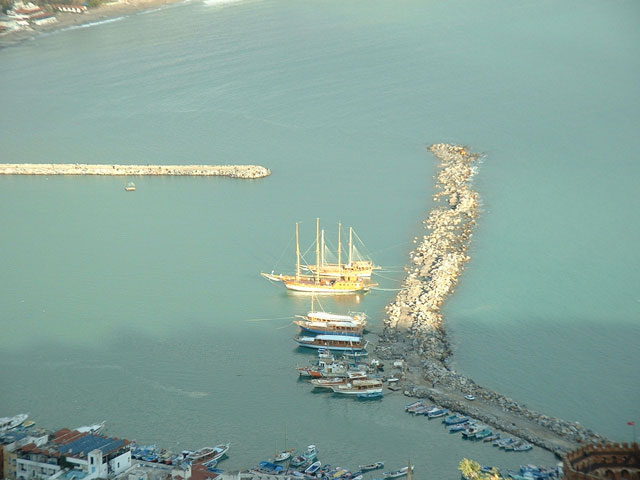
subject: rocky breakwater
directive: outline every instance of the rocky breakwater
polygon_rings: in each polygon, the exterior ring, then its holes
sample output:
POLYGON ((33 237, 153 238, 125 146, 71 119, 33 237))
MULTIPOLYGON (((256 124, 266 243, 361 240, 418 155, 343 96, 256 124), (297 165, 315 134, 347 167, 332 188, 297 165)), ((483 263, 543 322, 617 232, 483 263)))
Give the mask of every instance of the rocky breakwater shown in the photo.
POLYGON ((560 455, 585 443, 599 443, 606 441, 603 437, 575 422, 569 422, 537 413, 509 398, 478 385, 472 380, 455 372, 449 363, 452 353, 440 310, 446 298, 452 294, 466 263, 470 260, 468 249, 479 210, 479 197, 470 183, 477 170, 473 165, 480 155, 470 153, 465 147, 437 143, 429 148, 440 162, 436 186, 439 192, 433 197, 437 204, 424 222, 430 233, 424 236, 410 256, 411 261, 403 287, 392 302, 386 308, 387 315, 382 332, 379 336, 376 352, 380 358, 403 360, 406 367, 402 377, 405 395, 426 398, 452 410, 464 413, 560 455), (474 395, 477 399, 472 402, 465 399, 463 395, 474 395))
POLYGON ((269 176, 271 172, 268 168, 256 165, 117 165, 95 164, 26 164, 0 164, 0 175, 91 175, 124 176, 159 175, 172 176, 226 176, 234 178, 253 179, 269 176))

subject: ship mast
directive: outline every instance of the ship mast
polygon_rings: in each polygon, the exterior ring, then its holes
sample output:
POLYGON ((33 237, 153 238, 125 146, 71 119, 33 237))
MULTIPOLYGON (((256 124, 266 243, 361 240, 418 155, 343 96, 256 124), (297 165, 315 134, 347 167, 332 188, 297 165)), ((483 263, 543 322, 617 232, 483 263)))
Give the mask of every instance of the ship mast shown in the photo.
POLYGON ((319 283, 320 257, 320 252, 319 231, 320 225, 319 218, 317 218, 316 240, 316 283, 319 283))
POLYGON ((341 223, 339 223, 338 226, 339 227, 338 234, 338 270, 340 274, 342 270, 342 256, 341 235, 341 223))
POLYGON ((321 234, 321 264, 324 269, 325 263, 325 231, 326 230, 322 229, 321 234))
POLYGON ((296 222, 296 252, 297 256, 296 273, 296 281, 300 281, 300 256, 299 235, 299 224, 300 223, 296 222))
POLYGON ((352 227, 350 227, 349 232, 349 265, 353 264, 352 263, 352 259, 353 243, 352 237, 353 233, 353 231, 352 227))

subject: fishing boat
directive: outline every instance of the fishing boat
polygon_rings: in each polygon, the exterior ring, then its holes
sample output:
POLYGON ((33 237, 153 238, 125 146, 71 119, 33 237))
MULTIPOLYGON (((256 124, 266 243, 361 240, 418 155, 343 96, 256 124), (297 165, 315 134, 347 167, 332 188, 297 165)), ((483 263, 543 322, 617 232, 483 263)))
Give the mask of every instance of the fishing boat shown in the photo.
POLYGON ((518 445, 516 445, 512 447, 512 450, 515 451, 528 451, 532 449, 533 447, 531 444, 523 442, 522 442, 518 445))
POLYGON ((194 463, 201 462, 205 460, 218 460, 224 456, 230 448, 230 444, 228 443, 212 447, 205 447, 198 450, 189 454, 186 458, 190 461, 194 463))
POLYGON ((330 389, 335 386, 344 385, 355 379, 366 379, 368 375, 364 372, 355 371, 351 372, 347 372, 347 377, 320 378, 316 378, 311 380, 311 384, 316 388, 323 388, 330 389))
POLYGON ((358 250, 354 243, 353 239, 354 235, 363 244, 351 226, 349 229, 348 260, 345 264, 342 260, 342 226, 339 222, 338 227, 338 238, 337 261, 330 250, 326 246, 324 238, 324 229, 321 233, 320 256, 320 261, 315 264, 302 266, 303 269, 309 271, 314 274, 318 272, 320 276, 334 277, 338 278, 345 275, 353 275, 360 278, 371 278, 373 270, 379 270, 381 267, 374 265, 372 260, 364 257, 358 250))
POLYGON ((436 418, 444 416, 448 413, 449 413, 449 410, 445 408, 441 408, 443 409, 435 409, 430 411, 426 414, 428 418, 436 418))
POLYGON ((367 343, 361 336, 331 335, 318 335, 316 336, 300 336, 293 338, 299 346, 304 347, 317 349, 322 348, 329 348, 333 350, 344 351, 354 351, 365 350, 367 343))
POLYGON ((25 422, 21 425, 25 428, 29 428, 35 425, 35 421, 31 420, 29 420, 25 422))
POLYGON ((483 439, 489 437, 493 434, 492 430, 488 428, 484 428, 475 434, 475 439, 479 439, 477 440, 483 439))
POLYGON ((402 477, 407 475, 409 470, 408 466, 395 471, 389 472, 385 472, 383 473, 384 479, 389 479, 402 477))
POLYGON ((4 431, 12 429, 20 425, 28 418, 28 414, 19 414, 13 417, 6 417, 0 418, 0 432, 4 432, 4 431))
POLYGON ((312 475, 316 473, 320 468, 321 467, 321 463, 320 461, 316 461, 304 470, 304 473, 308 475, 312 475))
POLYGON ((381 391, 379 392, 375 391, 377 392, 358 393, 357 396, 359 399, 366 400, 370 400, 383 398, 383 392, 381 391))
POLYGON ((284 466, 275 464, 267 461, 263 461, 255 468, 250 470, 251 473, 259 474, 276 475, 280 474, 284 472, 285 468, 284 466))
POLYGON ((360 470, 364 472, 382 468, 384 467, 384 462, 380 461, 374 463, 366 465, 361 465, 357 468, 360 470))
POLYGON ((345 395, 352 395, 376 393, 382 393, 382 382, 377 379, 355 379, 343 385, 332 386, 331 388, 334 393, 345 395))
MULTIPOLYGON (((368 291, 372 287, 376 285, 368 279, 359 277, 352 273, 346 272, 336 277, 321 276, 317 269, 314 275, 303 275, 301 272, 301 258, 299 242, 299 224, 296 222, 296 275, 291 275, 262 273, 262 276, 272 281, 283 283, 287 289, 298 292, 317 294, 349 294, 362 293, 368 291)), ((319 219, 317 219, 316 248, 316 264, 320 264, 319 219)))
POLYGON ((125 187, 125 191, 135 191, 136 189, 135 183, 133 182, 128 182, 126 186, 125 187))
POLYGON ((469 421, 469 417, 462 415, 457 414, 453 414, 444 419, 443 422, 447 425, 453 425, 466 422, 469 421))

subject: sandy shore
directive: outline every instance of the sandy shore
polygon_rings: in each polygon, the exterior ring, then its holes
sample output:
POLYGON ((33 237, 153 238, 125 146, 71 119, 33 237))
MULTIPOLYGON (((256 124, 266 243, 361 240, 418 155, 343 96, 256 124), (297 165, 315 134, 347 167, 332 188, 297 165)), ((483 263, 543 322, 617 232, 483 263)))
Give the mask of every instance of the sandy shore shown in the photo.
POLYGON ((57 23, 32 27, 28 30, 13 31, 0 35, 0 47, 12 46, 26 40, 34 38, 41 34, 61 30, 72 27, 106 20, 162 7, 168 5, 182 2, 185 0, 124 0, 117 2, 106 3, 98 7, 90 9, 83 14, 56 12, 57 23))

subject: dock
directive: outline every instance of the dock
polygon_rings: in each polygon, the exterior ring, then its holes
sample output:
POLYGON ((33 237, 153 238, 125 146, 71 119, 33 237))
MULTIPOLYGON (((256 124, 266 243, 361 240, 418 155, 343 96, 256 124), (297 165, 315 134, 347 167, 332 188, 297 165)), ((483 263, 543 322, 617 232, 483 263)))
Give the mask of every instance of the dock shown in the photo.
POLYGON ((254 179, 270 176, 271 172, 268 168, 257 165, 128 165, 106 164, 86 164, 25 163, 21 164, 0 164, 0 175, 92 175, 115 176, 146 176, 150 175, 163 176, 225 176, 233 178, 254 179))

